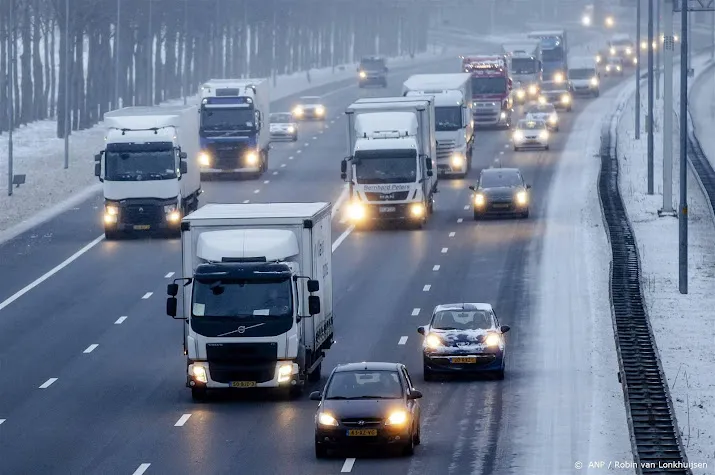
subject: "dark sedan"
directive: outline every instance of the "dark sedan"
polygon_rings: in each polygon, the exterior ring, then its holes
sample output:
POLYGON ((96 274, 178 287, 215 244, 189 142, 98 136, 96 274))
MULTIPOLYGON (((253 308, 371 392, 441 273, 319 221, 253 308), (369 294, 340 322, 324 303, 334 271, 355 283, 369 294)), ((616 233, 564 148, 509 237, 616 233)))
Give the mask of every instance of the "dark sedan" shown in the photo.
POLYGON ((542 83, 541 95, 538 102, 543 104, 552 103, 556 109, 564 110, 568 112, 572 111, 573 99, 568 83, 558 83, 549 81, 542 83))
POLYGON ((328 451, 349 447, 396 447, 401 449, 404 455, 413 455, 415 446, 420 443, 420 406, 417 400, 422 397, 422 393, 414 388, 410 377, 405 366, 399 363, 364 362, 341 365, 333 370, 323 392, 312 392, 309 399, 321 401, 315 417, 315 453, 317 458, 327 457, 328 451))
POLYGON ((529 205, 530 199, 529 192, 531 185, 526 185, 519 169, 515 168, 490 168, 481 171, 478 186, 468 186, 474 192, 473 205, 474 221, 489 215, 515 215, 525 218, 529 218, 529 205))

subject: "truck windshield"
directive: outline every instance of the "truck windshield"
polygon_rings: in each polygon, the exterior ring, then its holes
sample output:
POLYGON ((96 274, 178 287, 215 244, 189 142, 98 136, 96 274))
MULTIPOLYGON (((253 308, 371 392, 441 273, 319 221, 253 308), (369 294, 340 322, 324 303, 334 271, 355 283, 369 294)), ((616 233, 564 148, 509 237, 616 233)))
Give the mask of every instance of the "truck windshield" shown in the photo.
POLYGON ((227 108, 223 107, 219 108, 209 108, 203 107, 201 111, 201 128, 207 130, 245 131, 252 131, 255 127, 255 116, 253 108, 227 108))
POLYGON ((506 89, 506 78, 502 77, 489 78, 487 77, 472 77, 472 90, 473 94, 496 94, 505 93, 506 89))
POLYGON ((108 143, 105 154, 105 181, 132 181, 177 179, 177 165, 176 156, 173 146, 170 142, 160 142, 151 144, 117 143, 108 143))
POLYGON ((596 75, 595 69, 584 68, 584 69, 570 69, 568 75, 570 79, 590 79, 596 75))
POLYGON ((447 107, 436 107, 435 111, 436 131, 454 131, 459 130, 462 126, 462 110, 461 106, 451 106, 447 107))
POLYGON ((512 73, 517 74, 532 74, 536 73, 536 62, 534 59, 526 58, 512 58, 511 66, 512 68, 512 73))
POLYGON ((551 62, 562 61, 564 57, 563 48, 560 46, 555 48, 542 50, 542 60, 545 62, 551 62))
POLYGON ((287 318, 292 318, 292 290, 290 280, 277 281, 265 280, 256 281, 244 280, 201 280, 197 279, 194 283, 193 291, 192 314, 193 319, 223 319, 240 321, 244 325, 253 323, 257 324, 267 319, 273 320, 278 317, 287 318))
POLYGON ((398 183, 412 183, 416 182, 417 176, 417 167, 416 152, 413 148, 409 150, 382 150, 358 151, 355 153, 356 165, 356 179, 358 183, 363 184, 398 183))

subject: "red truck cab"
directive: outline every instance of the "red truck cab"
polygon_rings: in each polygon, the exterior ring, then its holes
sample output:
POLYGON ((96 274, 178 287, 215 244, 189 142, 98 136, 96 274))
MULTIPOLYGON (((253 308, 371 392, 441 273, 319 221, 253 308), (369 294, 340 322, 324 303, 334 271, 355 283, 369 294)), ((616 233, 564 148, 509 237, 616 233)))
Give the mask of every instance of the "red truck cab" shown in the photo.
POLYGON ((462 57, 462 71, 472 74, 472 94, 474 127, 493 127, 510 128, 512 123, 513 101, 511 95, 512 81, 509 76, 508 65, 506 55, 471 55, 462 57))

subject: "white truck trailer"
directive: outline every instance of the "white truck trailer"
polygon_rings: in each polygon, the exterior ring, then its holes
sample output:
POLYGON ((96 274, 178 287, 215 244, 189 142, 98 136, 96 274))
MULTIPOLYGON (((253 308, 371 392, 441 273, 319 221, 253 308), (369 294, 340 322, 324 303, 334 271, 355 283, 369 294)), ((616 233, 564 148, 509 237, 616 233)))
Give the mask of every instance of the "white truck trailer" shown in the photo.
POLYGON ((467 73, 456 73, 454 74, 420 74, 409 77, 403 84, 403 96, 408 97, 433 96, 435 109, 436 147, 436 163, 439 176, 450 176, 465 177, 471 168, 472 150, 474 134, 471 99, 472 95, 471 84, 471 75, 467 73))
POLYGON ((513 42, 502 44, 502 50, 508 59, 510 76, 515 86, 512 92, 516 98, 517 102, 522 103, 529 101, 535 101, 539 98, 540 86, 543 79, 541 45, 540 41, 535 39, 529 40, 526 39, 519 42, 513 42))
POLYGON ((204 175, 247 175, 259 176, 267 170, 268 166, 270 143, 270 126, 269 121, 270 109, 269 83, 267 79, 213 79, 201 86, 200 125, 201 153, 200 157, 201 171, 204 175))
POLYGON ((201 190, 198 156, 199 150, 197 106, 172 106, 168 107, 129 107, 107 112, 104 116, 104 123, 108 128, 105 140, 106 148, 95 155, 95 174, 102 183, 105 202, 104 213, 104 228, 106 239, 116 239, 129 232, 152 232, 157 231, 178 234, 180 222, 183 216, 198 208, 198 200, 201 190))
POLYGON ((348 128, 348 155, 341 163, 341 178, 348 182, 350 202, 347 208, 349 219, 356 224, 372 221, 401 221, 422 226, 433 212, 434 195, 437 191, 437 178, 433 173, 436 153, 434 101, 432 97, 386 97, 358 100, 346 109, 348 128))
POLYGON ((331 204, 321 203, 302 203, 208 204, 181 221, 183 276, 168 285, 167 315, 185 321, 184 348, 187 359, 187 383, 195 400, 203 400, 210 389, 276 388, 298 396, 307 381, 319 381, 325 351, 333 345, 331 204), (177 317, 179 281, 183 290, 183 316, 177 317))

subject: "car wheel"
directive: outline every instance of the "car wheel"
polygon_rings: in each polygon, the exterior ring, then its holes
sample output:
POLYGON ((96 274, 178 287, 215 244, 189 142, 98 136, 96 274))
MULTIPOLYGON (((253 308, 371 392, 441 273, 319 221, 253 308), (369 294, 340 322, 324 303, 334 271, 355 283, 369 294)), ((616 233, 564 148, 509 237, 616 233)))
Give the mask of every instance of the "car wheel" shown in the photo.
POLYGON ((327 449, 323 446, 319 444, 315 443, 315 455, 317 459, 323 459, 328 457, 328 453, 327 449))
POLYGON ((427 366, 423 367, 423 375, 424 381, 432 381, 434 378, 433 372, 428 368, 426 367, 427 366))
POLYGON ((514 145, 513 150, 516 152, 520 151, 519 150, 519 148, 515 146, 514 145))
POLYGON ((527 219, 529 216, 529 209, 526 210, 526 211, 522 213, 521 217, 524 219, 527 219))
POLYGON ((410 456, 414 455, 415 447, 415 442, 414 437, 410 437, 408 442, 405 445, 402 452, 404 456, 410 456))
POLYGON ((295 142, 298 140, 298 136, 297 135, 293 136, 293 137, 292 141, 295 142))
POLYGON ((495 371, 494 375, 497 380, 504 380, 505 378, 505 373, 504 369, 500 369, 500 370, 495 371))
POLYGON ((421 444, 421 426, 418 422, 417 430, 414 437, 414 445, 416 446, 421 444))
POLYGON ((105 230, 105 239, 109 241, 118 240, 120 235, 118 231, 114 230, 105 230))
POLYGON ((202 388, 194 387, 192 389, 191 387, 192 400, 195 402, 205 402, 207 398, 207 392, 206 388, 202 388))
POLYGON ((300 398, 303 394, 304 389, 304 385, 298 384, 289 387, 288 392, 288 398, 291 399, 296 399, 300 398))
POLYGON ((558 128, 557 126, 555 129, 555 132, 559 132, 560 130, 559 126, 558 128))
POLYGON ((594 95, 594 97, 598 98, 600 96, 600 92, 598 90, 594 95))
POLYGON ((481 215, 475 211, 473 214, 473 217, 474 221, 477 221, 481 219, 481 215))
POLYGON ((549 144, 548 146, 547 144, 544 148, 544 150, 548 151, 550 148, 549 144))

